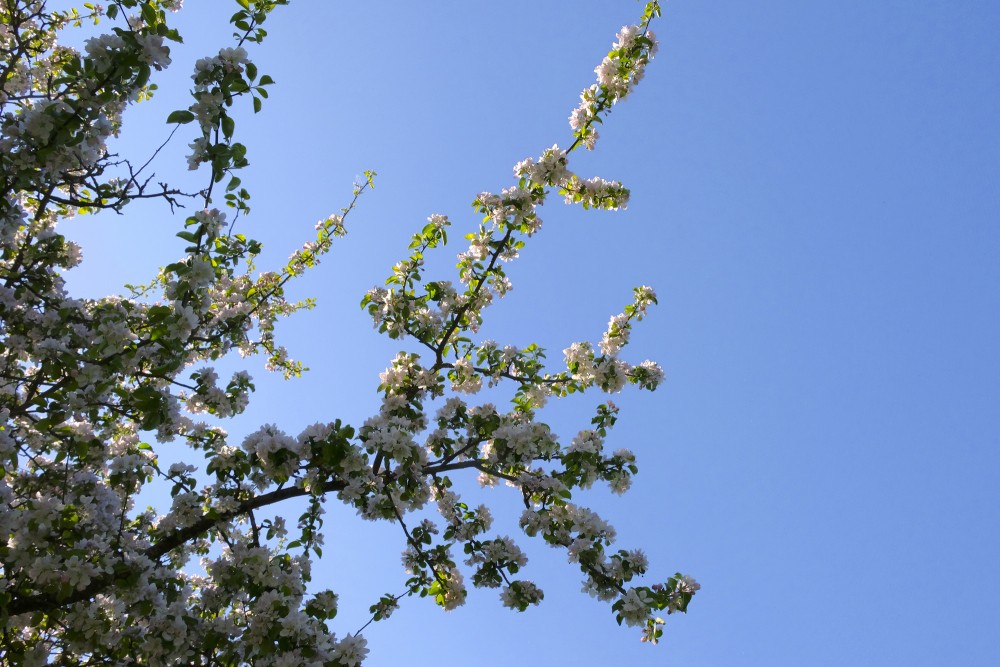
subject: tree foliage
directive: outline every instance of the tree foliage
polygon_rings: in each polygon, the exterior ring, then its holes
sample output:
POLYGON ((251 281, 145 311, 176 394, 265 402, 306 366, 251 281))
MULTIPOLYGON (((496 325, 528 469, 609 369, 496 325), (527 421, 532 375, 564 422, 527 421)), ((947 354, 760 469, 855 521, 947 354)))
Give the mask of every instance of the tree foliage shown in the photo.
POLYGON ((363 518, 400 526, 407 574, 400 594, 387 594, 371 606, 372 621, 386 620, 405 596, 428 597, 447 610, 463 604, 467 585, 499 589, 503 604, 520 611, 543 600, 539 586, 518 576, 527 559, 514 539, 493 532, 489 507, 465 504, 450 476, 473 473, 483 485, 508 483, 523 493, 522 532, 565 550, 592 595, 609 602, 618 622, 641 627, 644 640, 657 641, 665 614, 685 610, 698 584, 680 573, 652 586, 631 585, 648 567, 641 550, 613 550, 615 530, 594 512, 572 502, 574 492, 602 481, 621 494, 637 470, 633 453, 603 447, 618 410, 608 400, 566 446, 539 417, 547 400, 578 392, 657 388, 663 373, 654 362, 630 363, 620 357, 633 327, 657 298, 643 285, 597 343, 573 342, 553 369, 537 344, 521 348, 475 339, 487 307, 511 288, 504 268, 541 227, 537 209, 552 192, 586 208, 623 209, 630 193, 621 183, 578 176, 570 170, 570 155, 597 142, 597 126, 639 80, 657 45, 649 24, 660 11, 649 2, 638 24, 623 29, 570 118, 572 142, 516 164, 514 184, 498 193, 479 193, 472 204, 483 219, 458 256, 456 281, 425 277, 424 256, 448 244, 449 218, 432 214, 381 287, 371 289, 361 301, 379 331, 408 345, 380 376, 381 409, 362 424, 318 423, 293 436, 270 424, 234 443, 219 421, 245 411, 255 385, 246 371, 222 380, 211 364, 235 354, 265 356, 268 369, 293 377, 303 369, 275 339, 275 321, 310 304, 286 299, 287 283, 317 265, 346 230, 345 221, 376 175, 368 171, 346 207, 316 225, 316 235, 277 270, 258 270, 259 243, 235 232, 235 219, 249 213, 249 196, 236 172, 248 165, 247 148, 235 138, 238 110, 260 111, 273 81, 250 61, 247 48, 265 40, 268 15, 288 0, 237 0, 233 43, 195 63, 191 105, 165 115, 168 123, 191 138, 188 167, 206 176, 202 191, 188 193, 145 177, 146 166, 108 153, 107 140, 121 133, 123 110, 152 96, 154 75, 171 64, 169 44, 182 39, 168 22, 183 0, 117 0, 106 6, 53 12, 43 0, 6 0, 0 9, 2 131, 0 135, 0 518, 0 655, 7 664, 357 665, 368 651, 360 634, 334 635, 337 595, 309 586, 312 562, 322 554, 323 503, 336 500, 354 507, 363 518), (187 243, 184 256, 123 296, 83 300, 68 295, 62 275, 80 261, 80 249, 57 231, 60 220, 110 209, 119 213, 138 199, 160 200, 172 210, 194 204, 177 236, 187 243), (61 31, 84 22, 112 26, 78 51, 58 42, 61 31), (138 508, 135 499, 148 484, 169 488, 170 506, 138 508), (471 399, 484 385, 510 387, 508 410, 471 399), (167 442, 182 444, 191 462, 160 466, 156 448, 167 442), (281 507, 295 497, 305 502, 302 516, 285 520, 281 507), (431 504, 439 511, 433 520, 420 510, 431 504))

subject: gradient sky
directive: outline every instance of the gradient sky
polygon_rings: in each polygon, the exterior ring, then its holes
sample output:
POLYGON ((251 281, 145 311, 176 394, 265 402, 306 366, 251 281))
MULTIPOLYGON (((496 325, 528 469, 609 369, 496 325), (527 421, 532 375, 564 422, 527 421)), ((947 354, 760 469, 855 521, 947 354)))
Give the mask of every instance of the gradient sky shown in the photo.
MULTIPOLYGON (((634 629, 618 628, 609 609, 579 593, 580 576, 557 551, 526 541, 532 561, 523 574, 547 590, 544 604, 521 615, 502 609, 495 591, 471 590, 468 605, 446 615, 426 600, 408 600, 391 620, 368 628, 370 667, 406 664, 546 665, 998 665, 1000 526, 1000 291, 1000 3, 989 1, 749 2, 668 2, 655 26, 662 45, 641 86, 606 122, 595 153, 573 156, 576 172, 623 180, 633 192, 626 212, 601 213, 563 206, 554 196, 541 212, 545 224, 509 271, 515 290, 489 313, 483 335, 507 344, 543 344, 555 364, 573 340, 598 340, 608 318, 628 302, 633 285, 655 286, 661 303, 638 328, 625 358, 659 360, 668 380, 657 392, 616 394, 622 417, 607 446, 635 449, 641 469, 633 490, 620 499, 598 490, 575 498, 613 520, 622 547, 642 546, 652 560, 650 583, 680 569, 703 583, 686 617, 669 617, 661 647, 642 645, 634 629)), ((572 138, 566 119, 621 25, 636 21, 643 7, 637 2, 568 1, 343 3, 296 1, 272 15, 267 42, 250 56, 278 82, 262 114, 239 116, 236 135, 248 146, 252 166, 240 176, 253 195, 254 213, 237 230, 266 243, 261 268, 277 266, 310 234, 314 223, 348 202, 352 180, 366 168, 379 172, 333 255, 295 288, 295 295, 318 297, 319 307, 280 326, 280 336, 313 370, 292 383, 269 377, 256 359, 245 363, 259 383, 250 411, 229 428, 235 438, 270 421, 293 433, 311 422, 341 418, 358 425, 378 407, 377 374, 402 345, 378 336, 357 304, 365 290, 381 281, 430 213, 449 214, 456 241, 477 223, 469 205, 476 193, 512 185, 512 164, 572 138)), ((101 296, 145 280, 183 251, 174 235, 182 221, 157 206, 134 207, 123 217, 77 218, 64 229, 84 244, 84 264, 69 281, 78 295, 101 296)), ((365 523, 333 503, 328 514, 325 557, 316 567, 316 580, 341 592, 337 633, 354 632, 379 594, 402 590, 399 529, 365 523)), ((167 136, 166 113, 185 106, 193 60, 226 44, 231 3, 189 3, 177 20, 185 39, 153 102, 129 112, 120 150, 145 154, 167 136)), ((545 413, 565 441, 586 424, 598 397, 564 401, 545 413)), ((493 498, 499 533, 517 535, 518 495, 503 487, 482 495, 470 485, 468 501, 493 498)), ((158 175, 200 185, 185 170, 183 129, 157 162, 158 175)), ((436 257, 431 275, 450 279, 457 244, 436 257)))

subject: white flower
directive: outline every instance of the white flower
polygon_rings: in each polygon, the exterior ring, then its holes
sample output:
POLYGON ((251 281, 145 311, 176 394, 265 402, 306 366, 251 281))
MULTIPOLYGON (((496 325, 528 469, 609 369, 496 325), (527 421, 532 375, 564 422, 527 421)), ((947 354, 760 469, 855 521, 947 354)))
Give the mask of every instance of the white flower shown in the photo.
POLYGON ((646 623, 652 601, 648 594, 635 588, 630 588, 625 595, 621 598, 622 606, 619 612, 622 616, 622 620, 628 625, 633 627, 643 625, 646 623))
POLYGON ((170 53, 170 49, 163 44, 163 36, 155 34, 140 34, 136 34, 136 39, 143 51, 143 61, 160 71, 171 64, 170 53))
POLYGON ((701 585, 693 578, 687 575, 682 575, 678 584, 678 590, 685 592, 694 593, 701 589, 701 585))
POLYGON ((536 605, 540 603, 544 596, 542 591, 531 581, 522 580, 513 582, 510 586, 505 586, 501 593, 501 599, 504 606, 510 608, 522 610, 529 605, 536 605))
POLYGON ((596 454, 601 451, 602 443, 601 437, 593 430, 588 429, 578 433, 574 438, 567 451, 570 453, 579 452, 591 454, 596 454))
POLYGON ((191 285, 195 289, 208 285, 215 276, 215 270, 212 265, 211 260, 203 256, 191 257, 188 270, 186 277, 191 285))
POLYGON ((304 445, 311 441, 321 441, 326 439, 332 431, 331 425, 322 423, 316 423, 309 426, 300 433, 297 440, 304 445))
POLYGON ((207 234, 210 238, 214 238, 218 236, 226 219, 226 213, 220 211, 216 208, 211 209, 206 209, 199 211, 194 214, 195 219, 203 226, 207 234))
POLYGON ((454 362, 454 368, 452 374, 452 389, 458 393, 475 394, 482 388, 482 379, 475 371, 471 363, 468 359, 459 359, 454 362))
POLYGON ((369 652, 366 641, 361 635, 353 636, 349 634, 338 642, 334 650, 333 655, 338 662, 345 667, 358 667, 363 661, 369 652))

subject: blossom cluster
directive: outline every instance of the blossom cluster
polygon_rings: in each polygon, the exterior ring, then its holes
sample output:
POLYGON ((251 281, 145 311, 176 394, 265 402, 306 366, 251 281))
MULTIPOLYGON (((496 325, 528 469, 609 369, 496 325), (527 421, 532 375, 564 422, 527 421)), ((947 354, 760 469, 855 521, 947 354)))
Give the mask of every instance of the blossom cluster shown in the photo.
POLYGON ((578 141, 582 141, 587 148, 593 150, 599 134, 593 126, 612 105, 625 99, 644 76, 645 68, 657 51, 657 42, 654 34, 648 27, 649 20, 654 14, 658 15, 659 9, 653 2, 647 5, 643 25, 624 26, 619 32, 610 52, 595 70, 597 81, 580 94, 580 103, 570 115, 569 122, 578 141))
MULTIPOLYGON (((459 289, 448 281, 423 279, 425 254, 447 242, 448 217, 434 214, 410 245, 411 255, 395 265, 385 287, 374 287, 362 301, 377 328, 393 338, 412 338, 425 347, 432 361, 426 366, 415 353, 399 354, 380 378, 387 401, 404 399, 412 406, 448 391, 472 395, 508 380, 515 384, 514 410, 505 414, 490 404, 471 406, 453 397, 438 413, 437 427, 426 440, 428 466, 475 467, 481 484, 492 487, 500 479, 521 489, 531 508, 522 519, 522 529, 568 551, 570 561, 580 564, 585 574, 585 590, 605 600, 626 604, 627 618, 653 622, 662 598, 629 594, 624 585, 647 568, 642 552, 621 552, 608 556, 603 552, 614 540, 614 530, 594 513, 567 502, 573 488, 585 489, 603 479, 616 494, 627 490, 637 469, 634 454, 622 448, 605 454, 603 442, 618 410, 609 403, 601 407, 593 429, 582 430, 565 448, 547 426, 534 420, 535 410, 544 406, 548 398, 596 387, 613 394, 629 383, 653 390, 663 381, 663 369, 650 360, 633 365, 618 356, 630 340, 633 323, 642 320, 657 296, 647 285, 634 289, 634 301, 611 320, 596 350, 590 342, 573 343, 565 351, 566 371, 546 374, 541 347, 500 346, 492 340, 461 343, 458 332, 479 332, 485 308, 512 289, 503 265, 517 259, 526 241, 542 228, 538 210, 553 187, 570 203, 610 210, 625 208, 630 192, 618 182, 576 176, 569 168, 569 153, 580 143, 593 147, 592 121, 629 93, 655 50, 655 39, 644 25, 623 28, 607 60, 598 69, 599 83, 584 93, 585 106, 576 112, 577 142, 567 151, 555 145, 513 167, 518 184, 496 193, 481 192, 472 203, 483 218, 478 230, 467 235, 468 248, 458 254, 459 289), (560 464, 548 473, 534 466, 539 460, 560 464)), ((422 530, 423 543, 410 539, 404 559, 416 583, 430 582, 439 592, 455 588, 454 564, 448 555, 454 543, 463 542, 476 586, 501 587, 504 604, 521 610, 543 598, 536 584, 511 578, 525 563, 522 552, 507 538, 482 539, 479 534, 488 529, 450 490, 434 492, 447 529, 441 542, 436 531, 422 530)), ((395 447, 388 446, 374 454, 393 460, 395 447)), ((449 594, 448 609, 459 597, 449 594)))

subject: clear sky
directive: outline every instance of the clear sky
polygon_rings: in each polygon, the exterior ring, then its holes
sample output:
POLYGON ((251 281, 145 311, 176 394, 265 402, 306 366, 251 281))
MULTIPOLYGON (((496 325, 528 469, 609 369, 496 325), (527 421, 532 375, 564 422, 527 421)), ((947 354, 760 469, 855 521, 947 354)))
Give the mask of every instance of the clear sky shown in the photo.
MULTIPOLYGON (((652 563, 651 580, 681 570, 703 583, 686 617, 670 617, 661 647, 641 645, 635 630, 618 628, 609 609, 578 592, 580 576, 557 552, 537 544, 525 574, 546 589, 546 602, 522 615, 503 610, 494 591, 471 591, 468 605, 446 615, 426 600, 408 600, 391 620, 368 628, 371 667, 401 664, 748 665, 999 665, 1000 527, 1000 39, 1000 3, 992 1, 668 2, 656 27, 662 46, 639 89, 606 121, 596 152, 575 158, 576 172, 623 180, 633 194, 625 213, 585 212, 552 199, 542 212, 545 224, 510 271, 515 290, 489 313, 484 335, 507 344, 541 343, 556 363, 569 342, 599 339, 609 317, 628 303, 633 285, 652 284, 662 303, 636 330, 629 360, 658 359, 668 380, 655 394, 627 391, 614 397, 622 416, 609 445, 635 449, 641 469, 632 492, 619 499, 598 491, 580 498, 616 523, 622 547, 645 547, 652 563)), ((449 214, 457 240, 478 221, 468 206, 477 192, 511 186, 514 162, 571 140, 567 117, 621 25, 637 20, 640 2, 556 1, 343 3, 296 0, 269 20, 270 39, 250 56, 278 82, 261 115, 244 114, 236 126, 253 166, 240 175, 253 194, 254 211, 238 230, 266 242, 262 267, 275 266, 312 234, 312 224, 347 203, 353 178, 367 168, 379 172, 333 256, 295 289, 320 305, 281 326, 280 335, 312 371, 290 384, 267 376, 258 360, 247 362, 260 388, 248 414, 230 428, 235 436, 272 421, 289 430, 339 417, 357 425, 377 408, 377 376, 401 345, 379 337, 357 305, 364 291, 382 280, 430 213, 449 214)), ((74 219, 65 230, 84 244, 84 263, 70 283, 81 294, 98 297, 143 280, 183 251, 174 234, 182 220, 156 207, 136 207, 124 216, 74 219)), ((402 536, 390 526, 365 524, 333 502, 328 516, 326 553, 316 580, 341 592, 340 633, 355 631, 380 593, 402 590, 402 536)), ((189 1, 177 21, 187 41, 160 80, 160 95, 127 115, 125 152, 152 146, 167 135, 166 113, 183 107, 193 61, 225 44, 230 3, 189 1)), ((587 423, 594 400, 555 405, 548 415, 565 440, 587 423)), ((517 494, 501 487, 490 493, 501 533, 516 535, 517 494)), ((157 163, 158 174, 186 179, 183 130, 157 163)), ((457 245, 442 252, 434 276, 448 278, 457 245)))

